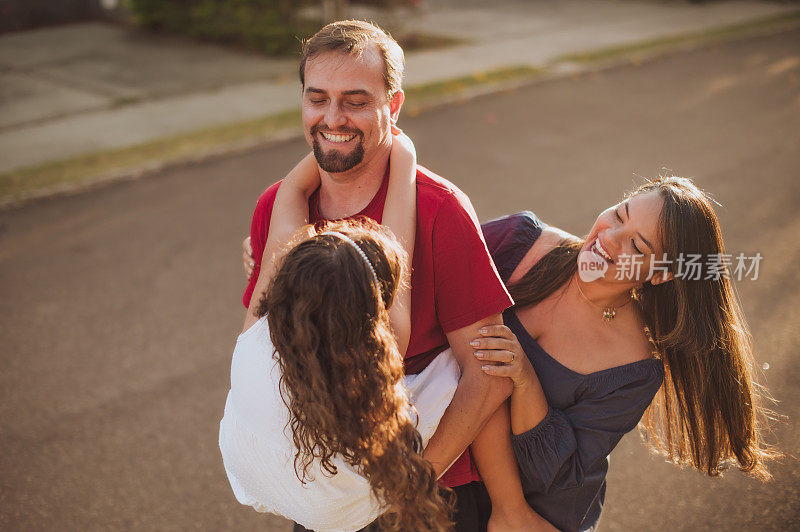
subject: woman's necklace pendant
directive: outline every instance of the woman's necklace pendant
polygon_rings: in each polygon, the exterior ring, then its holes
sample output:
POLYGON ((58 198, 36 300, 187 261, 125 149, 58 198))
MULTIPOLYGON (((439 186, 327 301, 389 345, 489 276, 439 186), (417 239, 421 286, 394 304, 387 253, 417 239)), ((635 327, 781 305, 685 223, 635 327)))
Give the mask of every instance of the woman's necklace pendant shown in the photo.
POLYGON ((580 285, 580 281, 579 279, 576 285, 579 293, 583 299, 595 308, 602 310, 601 316, 604 322, 611 322, 616 315, 617 308, 621 308, 625 306, 633 300, 633 293, 631 292, 627 301, 616 307, 611 306, 607 307, 603 307, 590 300, 583 292, 580 285))

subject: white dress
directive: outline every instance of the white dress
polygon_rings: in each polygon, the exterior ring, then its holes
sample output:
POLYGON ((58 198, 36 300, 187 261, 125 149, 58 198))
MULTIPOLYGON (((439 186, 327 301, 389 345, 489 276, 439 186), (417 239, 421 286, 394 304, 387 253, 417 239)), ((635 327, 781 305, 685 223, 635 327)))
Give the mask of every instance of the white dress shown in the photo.
MULTIPOLYGON (((232 360, 231 373, 231 386, 220 425, 219 444, 229 482, 238 501, 259 511, 280 514, 314 531, 353 531, 362 528, 379 516, 382 511, 365 478, 336 455, 332 460, 338 471, 336 475, 327 475, 316 460, 309 469, 310 479, 304 486, 296 476, 294 468, 295 451, 289 426, 290 414, 279 392, 280 367, 274 357, 266 317, 262 318, 238 337, 232 360)), ((435 431, 443 413, 453 397, 460 375, 459 368, 449 349, 442 353, 421 373, 404 377, 404 383, 419 415, 418 429, 425 445, 435 431)))

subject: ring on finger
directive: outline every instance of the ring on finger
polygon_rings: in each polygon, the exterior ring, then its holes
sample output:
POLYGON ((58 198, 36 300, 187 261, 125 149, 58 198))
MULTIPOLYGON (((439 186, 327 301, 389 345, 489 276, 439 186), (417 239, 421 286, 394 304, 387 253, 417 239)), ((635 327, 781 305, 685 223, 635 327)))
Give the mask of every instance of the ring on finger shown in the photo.
POLYGON ((515 361, 516 356, 515 352, 512 352, 512 356, 511 361, 512 364, 516 362, 515 361))

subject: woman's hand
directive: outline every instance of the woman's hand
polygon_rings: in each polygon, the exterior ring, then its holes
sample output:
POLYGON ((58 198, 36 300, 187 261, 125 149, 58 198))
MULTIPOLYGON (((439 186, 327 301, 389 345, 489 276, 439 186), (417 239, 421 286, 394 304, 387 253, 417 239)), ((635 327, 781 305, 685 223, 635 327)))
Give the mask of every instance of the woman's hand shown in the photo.
MULTIPOLYGON (((475 348, 475 357, 483 362, 488 362, 481 369, 488 375, 512 378, 514 387, 510 402, 511 426, 513 434, 522 434, 539 424, 545 417, 549 409, 546 397, 533 367, 512 331, 504 325, 483 326, 479 331, 481 337, 475 339, 471 345, 475 348)), ((539 530, 539 528, 530 527, 525 530, 539 530)))
POLYGON ((243 240, 242 245, 243 251, 242 255, 243 263, 243 267, 246 274, 248 280, 252 277, 255 265, 252 254, 251 238, 252 237, 248 236, 243 240))
POLYGON ((516 389, 530 382, 533 372, 533 368, 516 337, 512 331, 504 325, 485 326, 478 331, 482 336, 472 341, 471 345, 475 349, 474 356, 483 362, 495 363, 497 364, 485 364, 481 369, 488 375, 511 378, 516 389))

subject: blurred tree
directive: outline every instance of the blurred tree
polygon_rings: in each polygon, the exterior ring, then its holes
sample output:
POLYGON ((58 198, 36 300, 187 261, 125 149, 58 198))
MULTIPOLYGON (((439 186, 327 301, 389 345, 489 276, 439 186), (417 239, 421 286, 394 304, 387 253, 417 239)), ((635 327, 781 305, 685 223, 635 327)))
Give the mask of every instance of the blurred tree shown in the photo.
POLYGON ((324 22, 326 23, 338 20, 344 20, 348 18, 348 0, 322 0, 323 18, 324 22))
POLYGON ((0 0, 0 32, 15 31, 29 29, 56 24, 60 24, 102 19, 104 14, 97 0, 0 0))
POLYGON ((299 51, 300 40, 310 36, 319 28, 317 23, 298 17, 298 12, 304 7, 311 4, 313 0, 128 0, 136 24, 147 29, 185 35, 198 39, 243 46, 268 54, 284 54, 299 51))

